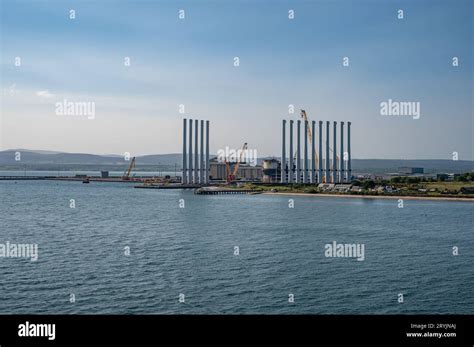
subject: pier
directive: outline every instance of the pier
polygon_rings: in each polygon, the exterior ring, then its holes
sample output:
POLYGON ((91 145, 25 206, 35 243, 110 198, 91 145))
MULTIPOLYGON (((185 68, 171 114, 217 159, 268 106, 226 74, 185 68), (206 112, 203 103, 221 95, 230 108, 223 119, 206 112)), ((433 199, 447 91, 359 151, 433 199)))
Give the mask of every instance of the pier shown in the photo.
MULTIPOLYGON (((81 175, 77 176, 0 176, 0 181, 35 180, 46 180, 69 181, 76 181, 81 182, 86 179, 92 182, 124 183, 139 183, 148 184, 151 180, 155 185, 159 182, 179 183, 180 179, 176 178, 168 179, 161 178, 143 177, 135 177, 127 179, 123 179, 122 177, 113 177, 103 178, 99 176, 94 176, 81 175)), ((203 185, 190 185, 190 188, 195 188, 200 187, 203 185)))
POLYGON ((41 180, 54 179, 54 177, 50 176, 0 176, 0 181, 5 181, 12 180, 16 181, 17 180, 41 180))
POLYGON ((158 185, 153 184, 153 185, 144 184, 142 185, 135 185, 134 188, 145 189, 194 189, 203 187, 201 186, 203 185, 187 184, 174 184, 170 185, 164 184, 156 184, 158 185))
POLYGON ((214 187, 209 187, 211 188, 199 188, 194 191, 194 194, 199 195, 213 195, 232 194, 257 194, 261 193, 260 191, 251 189, 230 189, 214 187))

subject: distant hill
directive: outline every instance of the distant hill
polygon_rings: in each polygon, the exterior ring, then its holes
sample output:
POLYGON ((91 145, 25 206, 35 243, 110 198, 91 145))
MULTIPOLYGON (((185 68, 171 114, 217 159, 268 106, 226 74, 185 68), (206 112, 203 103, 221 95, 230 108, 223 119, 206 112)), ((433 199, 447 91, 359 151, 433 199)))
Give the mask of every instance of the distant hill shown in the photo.
MULTIPOLYGON (((5 151, 0 151, 0 165, 20 165, 45 164, 58 164, 62 165, 73 164, 98 165, 128 165, 129 161, 126 161, 123 156, 115 155, 99 155, 80 153, 70 153, 24 150, 9 150, 5 151), (20 152, 21 156, 21 161, 15 161, 15 152, 20 152)), ((181 154, 165 154, 163 155, 149 155, 137 157, 137 165, 173 165, 181 162, 181 154)))
POLYGON ((12 149, 9 151, 18 152, 16 151, 23 152, 31 152, 43 154, 52 154, 65 153, 63 152, 58 151, 44 150, 37 150, 19 149, 12 149))
MULTIPOLYGON (((106 169, 110 170, 119 169, 123 169, 129 165, 129 161, 125 161, 123 157, 118 155, 98 155, 82 153, 69 153, 20 149, 14 150, 0 151, 0 169, 6 170, 11 169, 22 169, 26 167, 32 170, 76 170, 81 168, 95 170, 106 169), (15 161, 15 152, 21 152, 21 161, 15 161)), ((399 167, 405 166, 412 167, 423 167, 426 173, 436 173, 445 172, 454 173, 469 172, 474 170, 474 161, 432 160, 377 159, 352 159, 352 168, 354 173, 387 173, 398 172, 399 167)), ((170 169, 176 166, 179 170, 181 166, 181 153, 176 154, 164 154, 137 156, 136 163, 137 167, 143 170, 170 169)), ((260 165, 264 158, 259 158, 258 162, 260 165)))

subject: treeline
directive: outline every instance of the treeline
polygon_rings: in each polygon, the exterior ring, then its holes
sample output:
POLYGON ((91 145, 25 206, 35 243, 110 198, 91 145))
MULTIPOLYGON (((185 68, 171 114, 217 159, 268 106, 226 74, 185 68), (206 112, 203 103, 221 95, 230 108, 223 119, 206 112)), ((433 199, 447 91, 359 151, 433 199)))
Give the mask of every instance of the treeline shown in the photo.
MULTIPOLYGON (((401 184, 414 184, 426 182, 441 182, 448 181, 449 175, 438 175, 437 178, 425 177, 421 177, 399 176, 394 177, 389 180, 382 179, 376 180, 369 179, 365 180, 354 180, 350 183, 355 186, 359 186, 365 190, 370 189, 374 189, 378 185, 401 184)), ((468 173, 458 174, 454 175, 452 180, 458 182, 474 182, 474 172, 466 172, 468 173)))
MULTIPOLYGON (((441 174, 436 177, 438 178, 422 177, 394 177, 390 179, 390 183, 403 183, 412 184, 424 182, 441 182, 448 181, 449 175, 441 174)), ((468 172, 461 174, 457 175, 457 174, 453 176, 453 181, 460 182, 470 182, 474 181, 474 172, 468 172)))

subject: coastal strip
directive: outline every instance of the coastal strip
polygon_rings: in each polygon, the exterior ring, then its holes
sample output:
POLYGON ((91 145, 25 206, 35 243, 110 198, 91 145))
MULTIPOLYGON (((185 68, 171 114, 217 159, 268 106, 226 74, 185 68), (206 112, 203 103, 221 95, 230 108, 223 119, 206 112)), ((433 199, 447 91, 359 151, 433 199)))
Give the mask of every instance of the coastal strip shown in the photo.
POLYGON ((455 201, 474 202, 474 198, 450 197, 444 197, 414 196, 410 196, 390 195, 392 196, 384 195, 364 195, 332 194, 327 194, 323 193, 315 194, 308 193, 286 192, 264 192, 261 194, 268 195, 280 195, 295 196, 324 197, 341 198, 382 199, 392 199, 399 200, 397 199, 408 200, 421 200, 444 201, 455 201))

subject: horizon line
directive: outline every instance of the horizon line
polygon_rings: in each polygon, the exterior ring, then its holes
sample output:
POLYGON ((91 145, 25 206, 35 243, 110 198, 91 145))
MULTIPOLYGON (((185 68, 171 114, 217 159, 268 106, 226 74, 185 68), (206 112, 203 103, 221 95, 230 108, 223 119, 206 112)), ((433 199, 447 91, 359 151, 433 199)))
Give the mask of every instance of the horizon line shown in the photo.
MULTIPOLYGON (((0 153, 7 152, 20 151, 33 152, 39 154, 45 155, 68 154, 75 154, 92 155, 104 157, 111 156, 119 157, 123 157, 123 154, 102 154, 82 152, 67 152, 55 150, 44 150, 22 149, 8 149, 4 150, 0 150, 0 153), (51 153, 40 153, 42 152, 53 152, 51 153)), ((411 159, 403 158, 354 158, 351 160, 407 160, 416 161, 414 160, 422 161, 437 160, 465 162, 474 162, 474 160, 468 159, 459 159, 457 160, 441 158, 428 159, 424 158, 411 159)), ((179 152, 174 153, 165 153, 145 154, 129 155, 132 157, 143 157, 147 156, 168 155, 183 155, 179 152)), ((275 155, 267 155, 265 156, 258 156, 257 159, 275 158, 276 159, 282 157, 275 155)), ((217 156, 217 154, 209 154, 212 156, 217 156)))

